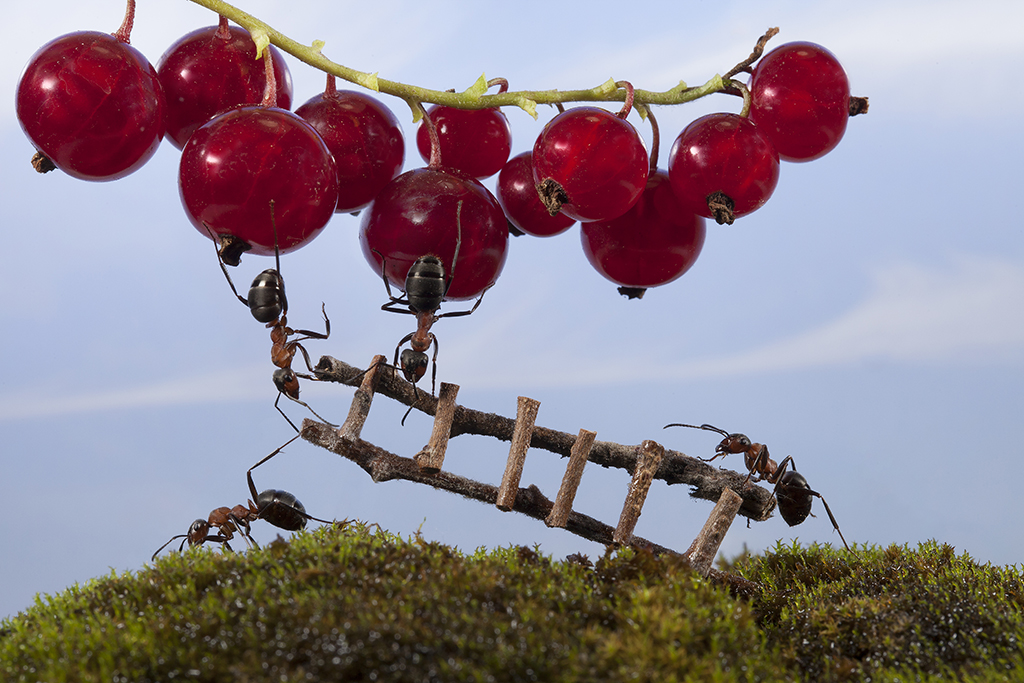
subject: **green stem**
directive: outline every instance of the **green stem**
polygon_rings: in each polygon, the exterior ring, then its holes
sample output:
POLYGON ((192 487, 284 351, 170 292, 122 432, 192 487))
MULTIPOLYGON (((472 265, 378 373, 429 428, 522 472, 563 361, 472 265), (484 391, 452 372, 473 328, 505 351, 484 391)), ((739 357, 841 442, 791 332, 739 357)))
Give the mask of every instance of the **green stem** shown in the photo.
MULTIPOLYGON (((536 118, 536 105, 572 102, 624 102, 627 94, 625 89, 617 87, 613 79, 593 88, 574 90, 510 91, 487 95, 472 86, 462 94, 429 89, 380 78, 376 74, 358 71, 329 60, 321 52, 324 43, 317 41, 311 46, 303 45, 281 33, 257 18, 223 0, 190 0, 223 16, 249 31, 260 50, 268 42, 313 67, 347 81, 375 91, 391 95, 405 100, 413 110, 415 119, 419 109, 412 104, 425 102, 463 109, 475 109, 508 106, 518 106, 536 118)), ((642 104, 669 105, 686 103, 726 89, 726 82, 717 74, 701 86, 690 88, 684 83, 663 92, 636 89, 633 94, 635 101, 642 104)))

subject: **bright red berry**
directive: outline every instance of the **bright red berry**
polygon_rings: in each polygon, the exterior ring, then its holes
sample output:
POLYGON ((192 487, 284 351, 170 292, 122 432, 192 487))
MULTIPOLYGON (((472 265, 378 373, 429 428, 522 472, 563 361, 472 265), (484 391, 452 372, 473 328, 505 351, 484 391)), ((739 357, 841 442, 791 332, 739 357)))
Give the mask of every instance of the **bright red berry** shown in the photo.
MULTIPOLYGON (((230 27, 223 18, 221 24, 196 30, 184 36, 171 46, 160 59, 157 69, 167 100, 167 137, 180 150, 195 130, 216 115, 238 106, 261 104, 266 86, 266 70, 263 60, 256 58, 256 47, 248 32, 240 27, 230 27)), ((272 56, 277 91, 277 107, 290 109, 293 89, 290 73, 280 52, 272 46, 268 46, 272 56)))
POLYGON ((179 186, 182 202, 193 225, 204 235, 232 235, 248 243, 255 254, 273 255, 275 251, 275 227, 277 245, 282 253, 292 251, 309 242, 324 228, 334 213, 338 196, 338 178, 332 155, 316 131, 300 117, 284 109, 255 106, 235 109, 216 117, 195 131, 182 150, 179 172, 179 186), (273 224, 270 207, 271 200, 273 204, 273 224))
POLYGON ((782 160, 802 162, 816 159, 833 149, 843 137, 849 117, 850 88, 846 73, 834 55, 819 45, 807 42, 796 42, 783 45, 764 55, 754 68, 750 84, 751 101, 750 118, 773 144, 782 160))
POLYGON ((165 99, 155 69, 140 52, 114 35, 97 32, 77 32, 54 39, 34 54, 18 84, 15 109, 21 126, 36 148, 65 173, 84 180, 105 181, 124 177, 141 167, 156 151, 165 131, 165 99))
POLYGON ((565 231, 577 221, 560 212, 552 216, 542 203, 536 189, 531 152, 524 152, 510 159, 499 173, 496 190, 496 196, 510 222, 519 230, 530 235, 544 237, 556 235, 565 231))
MULTIPOLYGON (((426 111, 437 130, 440 147, 442 166, 455 169, 468 176, 479 179, 485 178, 499 172, 508 159, 511 149, 511 130, 505 115, 498 109, 463 110, 435 105, 426 111)), ((431 161, 431 143, 425 123, 421 123, 417 133, 417 148, 424 161, 431 161)))
POLYGON ((364 256, 379 277, 384 259, 386 275, 393 286, 404 290, 406 275, 411 265, 421 256, 432 255, 439 257, 451 282, 446 300, 475 298, 497 279, 504 265, 508 240, 507 222, 499 204, 490 192, 476 180, 440 170, 421 168, 403 173, 386 186, 362 214, 360 242, 364 256), (457 240, 459 244, 458 259, 453 263, 457 240))
POLYGON ((706 232, 704 219, 685 209, 675 195, 665 171, 658 171, 650 176, 643 195, 625 214, 607 221, 588 222, 581 225, 581 239, 585 255, 596 270, 608 279, 628 289, 641 289, 666 284, 678 278, 692 266, 701 252, 706 232))
POLYGON ((319 133, 334 156, 339 177, 339 198, 336 211, 344 213, 355 212, 366 207, 387 183, 400 173, 404 160, 405 145, 401 127, 391 110, 374 98, 358 92, 335 89, 335 78, 329 75, 325 92, 314 96, 294 112, 310 123, 319 133))
POLYGON ((734 114, 718 113, 701 117, 687 126, 677 138, 671 150, 668 171, 672 187, 683 206, 689 211, 701 216, 714 218, 720 223, 732 223, 733 219, 754 211, 766 202, 776 187, 779 175, 779 157, 771 143, 750 120, 734 114))
POLYGON ((569 109, 555 116, 544 128, 533 148, 534 177, 550 213, 559 210, 578 221, 606 220, 624 214, 637 200, 645 187, 649 168, 649 159, 642 139, 632 125, 622 118, 600 108, 585 106, 569 109))

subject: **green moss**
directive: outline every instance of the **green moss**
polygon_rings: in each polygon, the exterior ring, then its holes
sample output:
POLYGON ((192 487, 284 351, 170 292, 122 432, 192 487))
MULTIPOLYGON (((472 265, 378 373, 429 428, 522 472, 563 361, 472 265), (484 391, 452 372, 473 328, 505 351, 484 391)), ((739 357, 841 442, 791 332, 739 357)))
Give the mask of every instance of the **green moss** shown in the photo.
POLYGON ((1024 640, 1024 586, 1021 572, 1015 567, 1002 568, 977 564, 966 554, 957 555, 952 547, 931 541, 913 550, 906 546, 862 548, 854 555, 816 544, 808 548, 781 545, 763 557, 748 557, 736 562, 733 569, 765 586, 752 606, 770 642, 812 680, 844 680, 912 673, 911 679, 932 676, 1003 676, 1024 670, 1024 657, 1021 653, 1024 640))
POLYGON ((466 553, 418 538, 405 539, 358 524, 343 529, 325 528, 243 554, 225 554, 204 548, 169 554, 139 572, 105 577, 45 599, 0 626, 0 670, 3 680, 54 681, 392 680, 397 681, 639 680, 668 681, 841 680, 872 674, 890 680, 936 680, 945 675, 991 680, 1024 674, 1024 661, 1015 646, 1021 638, 1022 578, 1017 570, 983 567, 934 543, 918 548, 859 549, 857 557, 823 547, 780 546, 764 556, 738 558, 729 568, 761 583, 763 590, 749 602, 693 574, 680 560, 623 550, 591 562, 578 556, 558 562, 526 547, 466 553))

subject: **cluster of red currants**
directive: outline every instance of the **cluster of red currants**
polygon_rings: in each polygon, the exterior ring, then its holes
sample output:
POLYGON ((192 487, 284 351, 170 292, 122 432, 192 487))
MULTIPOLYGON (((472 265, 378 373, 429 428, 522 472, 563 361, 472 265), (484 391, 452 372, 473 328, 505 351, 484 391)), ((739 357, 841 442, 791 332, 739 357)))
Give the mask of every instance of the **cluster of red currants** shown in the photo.
POLYGON ((851 101, 846 75, 832 53, 812 43, 789 43, 769 52, 750 70, 749 115, 711 114, 691 123, 674 141, 666 172, 657 168, 657 132, 652 155, 627 117, 632 108, 632 86, 625 82, 626 103, 618 113, 586 105, 563 110, 547 123, 531 151, 511 158, 510 126, 501 110, 430 107, 418 132, 416 145, 428 165, 402 174, 405 142, 394 114, 377 100, 362 93, 336 90, 334 76, 328 76, 325 91, 291 112, 292 84, 281 54, 269 45, 262 61, 249 34, 225 21, 186 35, 166 51, 155 69, 129 42, 135 4, 130 0, 125 22, 116 33, 80 32, 60 37, 40 49, 27 66, 17 89, 17 115, 37 151, 37 165, 89 180, 114 180, 135 171, 152 156, 165 134, 182 151, 179 175, 181 200, 190 220, 201 233, 220 242, 223 261, 235 265, 244 250, 263 255, 293 251, 311 241, 336 213, 361 213, 360 244, 368 263, 400 289, 413 262, 430 253, 449 265, 446 299, 476 298, 497 280, 505 261, 509 234, 556 235, 579 220, 584 253, 597 270, 631 296, 676 279, 693 265, 705 242, 705 217, 727 224, 766 203, 778 181, 780 160, 809 161, 832 150, 844 134, 851 101), (496 197, 479 181, 498 173, 496 197))

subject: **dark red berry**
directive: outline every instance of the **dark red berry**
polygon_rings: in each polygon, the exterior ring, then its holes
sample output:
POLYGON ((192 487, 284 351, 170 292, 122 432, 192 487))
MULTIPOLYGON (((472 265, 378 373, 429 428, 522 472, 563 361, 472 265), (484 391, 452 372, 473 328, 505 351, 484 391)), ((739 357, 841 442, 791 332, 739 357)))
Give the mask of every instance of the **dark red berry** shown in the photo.
POLYGON ((532 152, 524 152, 510 159, 501 170, 497 180, 496 196, 503 209, 508 220, 518 229, 527 234, 542 237, 557 235, 565 231, 577 221, 560 212, 551 216, 538 196, 533 173, 532 152))
POLYGON ((731 223, 733 219, 754 211, 766 202, 776 187, 779 175, 779 157, 771 143, 750 120, 734 114, 718 113, 701 117, 687 126, 677 138, 671 150, 668 171, 672 187, 683 206, 689 211, 701 216, 714 218, 720 223, 731 223))
MULTIPOLYGON (((468 176, 481 179, 499 172, 508 159, 511 149, 511 130, 505 114, 497 109, 463 110, 436 105, 427 110, 427 114, 434 123, 438 134, 441 156, 441 162, 444 167, 455 169, 468 176)), ((417 148, 424 161, 431 161, 431 144, 425 123, 421 123, 417 133, 417 148)))
POLYGON ((111 34, 98 32, 76 32, 53 40, 33 55, 18 84, 16 106, 19 122, 34 146, 64 172, 81 179, 103 181, 124 177, 141 167, 156 151, 165 131, 165 99, 155 69, 140 52, 111 34))
POLYGON ((291 251, 309 242, 324 228, 334 213, 338 195, 338 179, 333 158, 317 132, 301 118, 286 110, 256 106, 235 109, 216 117, 192 133, 182 152, 179 171, 179 186, 182 202, 193 225, 205 236, 211 237, 207 227, 218 235, 232 235, 247 242, 255 254, 274 255, 275 235, 281 252, 291 251), (273 203, 273 225, 269 206, 273 203))
MULTIPOLYGON (((157 70, 167 98, 167 137, 180 150, 195 130, 216 115, 238 106, 261 104, 266 86, 266 70, 263 60, 256 58, 256 47, 248 32, 240 27, 227 26, 226 21, 222 25, 202 28, 185 35, 170 47, 160 59, 157 70)), ((272 46, 268 46, 272 56, 277 92, 277 107, 290 109, 293 89, 290 73, 280 52, 272 46)))
POLYGON ((847 76, 837 58, 825 48, 810 42, 796 42, 783 45, 764 55, 753 70, 750 86, 751 98, 750 118, 773 144, 782 160, 802 162, 816 159, 833 149, 844 135, 849 117, 850 88, 847 76))
POLYGON ((447 277, 453 277, 446 299, 453 300, 474 298, 496 280, 504 265, 508 240, 507 222, 499 204, 490 192, 476 180, 429 168, 421 168, 403 173, 386 186, 362 214, 360 241, 364 257, 378 275, 382 272, 382 256, 386 264, 386 275, 393 286, 404 290, 406 273, 420 256, 433 255, 441 258, 447 277), (452 263, 459 234, 461 238, 457 262, 452 263))
POLYGON ((334 156, 339 177, 339 197, 337 211, 345 213, 359 211, 369 204, 382 188, 400 173, 404 160, 404 140, 401 128, 394 114, 378 100, 358 92, 334 89, 334 76, 328 76, 328 86, 324 93, 315 96, 297 109, 296 113, 310 123, 319 133, 334 156))
POLYGON ((603 109, 585 106, 566 110, 549 121, 535 143, 533 150, 534 175, 549 211, 559 210, 578 221, 608 220, 624 213, 637 201, 645 186, 649 168, 649 159, 641 137, 630 123, 603 109))
POLYGON ((581 225, 581 238, 585 255, 596 270, 609 280, 628 288, 646 288, 666 284, 678 278, 692 266, 701 252, 706 232, 704 219, 685 209, 676 197, 671 187, 668 176, 664 171, 659 171, 649 177, 644 193, 634 206, 621 216, 607 221, 588 222, 581 225))

